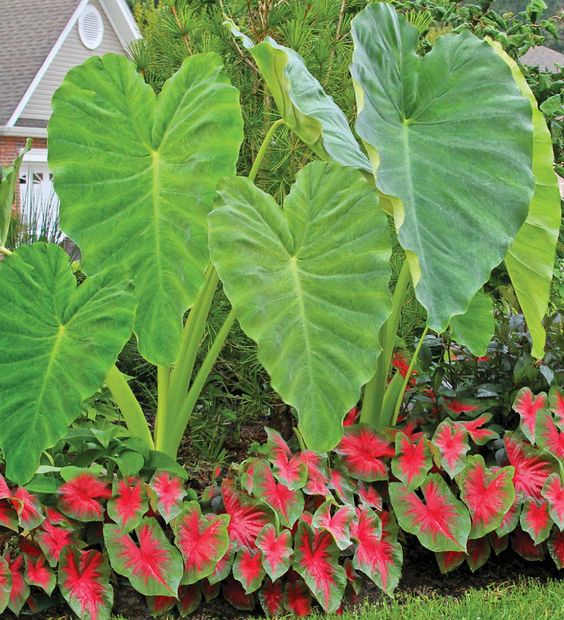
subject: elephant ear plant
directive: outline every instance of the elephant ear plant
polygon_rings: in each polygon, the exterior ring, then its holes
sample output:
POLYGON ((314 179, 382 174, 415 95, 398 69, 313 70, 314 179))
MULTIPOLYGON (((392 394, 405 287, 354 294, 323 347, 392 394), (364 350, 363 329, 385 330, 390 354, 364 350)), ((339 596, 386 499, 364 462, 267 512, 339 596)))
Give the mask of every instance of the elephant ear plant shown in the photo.
POLYGON ((127 59, 111 55, 91 59, 70 72, 55 95, 49 130, 49 159, 61 205, 61 227, 80 246, 85 282, 77 286, 62 249, 40 243, 9 254, 0 265, 0 444, 7 461, 7 476, 18 483, 31 479, 43 450, 53 446, 80 411, 81 401, 106 382, 131 432, 147 446, 174 457, 196 402, 235 318, 258 345, 258 356, 283 399, 297 410, 301 435, 310 448, 328 451, 341 441, 343 416, 364 394, 361 420, 378 428, 395 422, 409 376, 388 379, 397 326, 409 279, 428 314, 428 329, 451 330, 469 347, 481 347, 487 339, 491 306, 480 292, 492 269, 513 252, 510 274, 527 315, 538 355, 543 351, 542 315, 546 306, 557 231, 557 199, 544 123, 517 69, 492 46, 467 33, 442 37, 426 57, 417 56, 417 32, 387 4, 368 6, 353 21, 355 48, 351 69, 358 100, 357 132, 365 145, 365 155, 343 115, 295 53, 269 39, 256 45, 240 33, 270 88, 281 115, 267 133, 248 178, 234 176, 244 129, 237 90, 228 83, 216 53, 192 55, 165 85, 158 98, 127 59), (276 129, 285 122, 321 159, 304 167, 281 207, 253 183, 276 129), (158 366, 158 407, 153 433, 115 360, 133 331, 144 359, 158 366), (219 278, 233 307, 199 369, 194 366, 219 278), (386 214, 392 216, 398 238, 407 255, 392 297, 389 290, 391 242, 386 214), (520 233, 526 225, 536 232, 534 245, 520 233))

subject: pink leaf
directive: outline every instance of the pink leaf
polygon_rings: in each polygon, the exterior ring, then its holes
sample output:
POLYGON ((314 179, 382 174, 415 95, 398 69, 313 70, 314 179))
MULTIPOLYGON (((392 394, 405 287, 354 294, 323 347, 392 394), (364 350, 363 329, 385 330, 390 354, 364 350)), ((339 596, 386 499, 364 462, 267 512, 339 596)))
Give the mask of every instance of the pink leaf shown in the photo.
POLYGON ((512 480, 515 470, 511 467, 500 468, 495 470, 486 468, 484 460, 481 455, 467 457, 467 464, 465 468, 457 477, 457 482, 461 492, 461 498, 469 509, 472 524, 470 538, 481 538, 501 525, 504 515, 510 510, 515 498, 515 492, 512 480))
POLYGON ((9 601, 12 588, 12 577, 10 567, 6 559, 0 556, 0 613, 3 613, 7 606, 9 601))
POLYGON ((351 543, 350 536, 349 526, 351 522, 355 517, 355 509, 349 505, 342 506, 332 514, 332 508, 333 504, 330 502, 325 502, 319 507, 315 513, 312 522, 313 529, 321 529, 330 533, 339 549, 343 550, 349 547, 351 543))
POLYGON ((466 560, 471 572, 475 572, 485 565, 490 556, 491 548, 487 537, 475 539, 468 541, 468 544, 466 560))
POLYGON ((225 510, 230 517, 228 528, 229 538, 240 546, 254 548, 257 535, 264 526, 272 520, 270 516, 258 503, 242 493, 237 491, 232 481, 226 478, 222 484, 222 494, 225 510))
POLYGON ((181 478, 173 475, 166 471, 159 471, 154 474, 149 485, 156 495, 157 501, 157 510, 167 523, 180 514, 182 510, 182 502, 186 493, 183 482, 181 478))
POLYGON ((451 417, 458 417, 461 413, 467 414, 474 413, 480 410, 480 405, 469 399, 463 400, 452 398, 444 399, 443 402, 444 406, 451 417))
POLYGON ((454 570, 462 564, 463 564, 466 559, 466 553, 459 551, 448 551, 446 552, 435 552, 435 557, 441 574, 446 574, 454 570))
POLYGON ((332 469, 329 474, 331 488, 335 490, 336 494, 343 503, 348 504, 355 505, 353 490, 351 483, 338 469, 332 469))
POLYGON ((189 615, 195 611, 199 607, 201 600, 201 590, 198 584, 192 585, 182 585, 179 587, 177 607, 179 612, 182 617, 189 615))
POLYGON ((554 470, 554 465, 542 459, 538 452, 534 450, 531 446, 519 440, 515 433, 506 432, 504 440, 507 455, 510 463, 515 469, 514 479, 513 479, 516 492, 526 497, 540 498, 542 489, 545 482, 548 477, 554 470))
POLYGON ((20 527, 24 529, 31 530, 39 526, 45 517, 42 513, 40 502, 35 496, 30 494, 25 488, 21 487, 16 490, 11 499, 13 505, 18 515, 20 527))
POLYGON ((549 539, 547 544, 550 555, 558 569, 560 570, 564 568, 564 532, 559 531, 554 529, 550 538, 549 539))
POLYGON ((117 481, 114 485, 114 491, 112 499, 108 500, 107 510, 110 518, 127 531, 134 529, 138 525, 148 509, 148 502, 144 484, 140 479, 130 478, 131 479, 117 481))
POLYGON ((296 535, 295 542, 293 567, 296 572, 301 575, 307 585, 324 610, 328 613, 333 613, 340 607, 346 584, 346 576, 343 568, 339 564, 339 551, 330 534, 323 532, 314 532, 306 523, 300 523, 296 535))
POLYGON ((392 593, 399 581, 403 559, 403 553, 401 545, 397 541, 397 527, 387 512, 382 513, 381 519, 371 510, 367 507, 357 508, 357 518, 351 525, 351 536, 358 543, 353 559, 353 566, 364 573, 386 593, 392 593))
POLYGON ((45 563, 45 557, 41 555, 35 559, 30 557, 25 557, 25 570, 24 575, 27 583, 41 588, 50 596, 56 584, 55 575, 51 568, 45 563))
POLYGON ((508 535, 500 537, 496 532, 491 532, 489 535, 489 540, 490 544, 496 555, 500 555, 504 551, 507 549, 509 541, 508 535))
POLYGON ((107 499, 111 497, 111 492, 105 482, 97 478, 92 473, 82 473, 71 480, 63 484, 59 489, 59 495, 58 504, 59 508, 63 513, 72 518, 83 522, 98 521, 103 521, 104 517, 104 508, 99 500, 107 499))
POLYGON ((545 411, 538 412, 536 430, 536 441, 538 446, 548 451, 558 459, 564 462, 564 433, 556 425, 550 413, 545 411))
POLYGON ((421 485, 432 465, 432 460, 430 451, 427 445, 427 441, 425 437, 421 437, 417 442, 413 441, 408 437, 402 433, 397 433, 395 439, 395 454, 392 460, 392 473, 412 491, 421 485))
POLYGON ((378 491, 370 484, 366 485, 363 483, 359 483, 357 487, 356 491, 361 502, 367 506, 373 508, 377 511, 381 511, 383 506, 382 497, 378 491))
POLYGON ((18 533, 19 527, 18 517, 17 513, 10 504, 7 499, 0 499, 0 526, 4 527, 18 533))
POLYGON ((146 598, 147 605, 152 617, 163 615, 173 609, 177 602, 177 600, 175 597, 167 596, 150 596, 146 598))
POLYGON ((246 594, 251 594, 261 587, 265 575, 265 571, 262 564, 262 552, 257 549, 242 548, 238 551, 233 564, 233 575, 235 579, 241 583, 246 594))
POLYGON ((548 538, 553 524, 549 514, 548 505, 547 500, 538 501, 532 498, 527 498, 524 503, 520 519, 521 528, 529 534, 533 540, 535 544, 539 544, 548 538))
POLYGON ((255 598, 253 594, 246 594, 240 583, 231 577, 229 577, 222 585, 222 593, 225 600, 234 608, 243 611, 252 611, 255 606, 255 598))
POLYGON ((272 463, 274 467, 274 473, 277 479, 289 488, 293 490, 302 488, 306 483, 308 472, 307 466, 299 455, 293 455, 283 437, 276 431, 272 429, 266 428, 268 440, 266 447, 269 453, 269 459, 272 463))
POLYGON ((564 430, 564 393, 560 387, 553 385, 550 390, 549 397, 549 405, 550 411, 554 414, 557 424, 561 430, 564 430))
POLYGON ((304 493, 310 495, 320 495, 326 497, 332 496, 327 486, 329 479, 326 465, 324 457, 310 450, 304 450, 298 456, 306 466, 307 472, 307 482, 303 489, 304 493))
POLYGON ((549 507, 549 512, 552 519, 561 531, 564 530, 564 485, 559 475, 555 473, 548 477, 542 490, 542 496, 548 501, 549 507))
POLYGON ((464 426, 446 419, 437 428, 432 439, 432 443, 439 449, 440 457, 440 461, 446 472, 453 478, 464 469, 466 458, 466 454, 470 448, 468 442, 468 435, 464 426))
POLYGON ((504 515, 500 525, 495 531, 498 536, 505 536, 514 530, 518 526, 522 505, 522 498, 517 494, 513 503, 509 510, 504 515))
POLYGON ((276 481, 269 466, 265 463, 257 463, 253 474, 254 496, 267 503, 275 512, 279 517, 282 524, 291 528, 303 511, 304 507, 304 497, 300 490, 292 490, 285 485, 276 481))
POLYGON ((335 450, 342 457, 343 463, 350 475, 355 478, 366 481, 385 480, 388 474, 388 468, 382 459, 393 456, 395 452, 393 446, 383 437, 379 435, 367 426, 358 425, 346 429, 345 434, 339 445, 335 450))
POLYGON ((538 411, 546 407, 547 403, 547 398, 544 391, 535 397, 529 387, 524 387, 518 393, 513 404, 513 410, 520 414, 520 428, 530 442, 535 444, 535 434, 536 420, 538 411))
POLYGON ((198 502, 193 501, 186 504, 182 513, 173 521, 173 528, 175 532, 175 542, 184 559, 184 575, 181 583, 188 585, 192 584, 208 576, 213 572, 215 565, 225 554, 229 548, 228 525, 229 519, 228 515, 202 515, 198 502))
POLYGON ((11 560, 9 553, 6 557, 11 575, 11 581, 12 585, 9 598, 8 607, 14 614, 19 615, 21 610, 30 594, 30 590, 24 579, 22 568, 23 568, 24 556, 19 554, 14 560, 11 560))
POLYGON ((284 591, 284 608, 289 612, 301 618, 311 615, 312 611, 312 599, 308 589, 301 579, 293 582, 286 584, 284 591))
POLYGON ((346 427, 355 425, 359 420, 360 415, 360 411, 357 407, 353 407, 348 411, 343 420, 343 426, 346 427))
POLYGON ((487 428, 481 428, 491 420, 492 414, 488 413, 484 413, 473 420, 469 421, 461 421, 459 422, 465 429, 474 443, 480 446, 484 445, 490 441, 499 438, 499 434, 496 432, 487 428))
POLYGON ((511 535, 511 543, 515 552, 527 561, 543 561, 545 554, 543 544, 536 545, 528 533, 518 529, 511 535))
POLYGON ((224 580, 229 574, 231 570, 235 555, 237 544, 235 541, 231 541, 227 550, 223 556, 215 565, 213 572, 209 575, 207 579, 212 586, 224 580))
POLYGON ((141 523, 135 530, 137 541, 133 540, 129 534, 123 532, 119 526, 111 524, 104 525, 104 538, 112 567, 114 571, 129 578, 132 585, 139 593, 151 596, 176 596, 183 572, 182 560, 179 552, 169 542, 156 520, 149 518, 144 518, 141 523))
POLYGON ((34 538, 37 543, 45 555, 50 565, 55 566, 58 562, 61 554, 64 549, 72 543, 73 531, 67 527, 63 526, 53 525, 48 519, 42 523, 39 529, 34 532, 34 538))
POLYGON ((71 608, 83 620, 109 620, 113 603, 113 589, 109 582, 110 571, 102 553, 94 550, 82 551, 67 547, 61 556, 58 577, 59 587, 64 598, 71 608))
POLYGON ((268 579, 259 592, 259 598, 261 606, 267 617, 279 616, 284 614, 284 594, 281 580, 273 582, 268 579))
POLYGON ((287 530, 282 530, 278 536, 275 527, 271 524, 267 524, 260 532, 256 540, 256 545, 262 552, 262 562, 267 574, 273 582, 280 578, 288 571, 290 564, 290 559, 293 553, 292 548, 292 540, 291 533, 287 530))
POLYGON ((466 551, 466 544, 470 530, 470 519, 466 506, 456 499, 441 476, 437 474, 429 474, 421 489, 425 500, 424 503, 415 492, 410 492, 405 485, 398 483, 391 483, 389 487, 390 499, 399 523, 404 530, 417 536, 423 545, 433 551, 466 551))

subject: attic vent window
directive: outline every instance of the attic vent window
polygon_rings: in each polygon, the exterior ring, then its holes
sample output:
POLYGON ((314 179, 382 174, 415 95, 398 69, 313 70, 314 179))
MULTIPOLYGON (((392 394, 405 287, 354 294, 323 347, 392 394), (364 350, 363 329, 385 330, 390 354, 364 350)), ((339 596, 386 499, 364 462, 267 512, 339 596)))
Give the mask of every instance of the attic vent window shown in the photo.
POLYGON ((88 5, 79 17, 78 28, 80 38, 85 47, 92 50, 96 49, 101 44, 104 31, 103 21, 100 12, 94 6, 88 5))

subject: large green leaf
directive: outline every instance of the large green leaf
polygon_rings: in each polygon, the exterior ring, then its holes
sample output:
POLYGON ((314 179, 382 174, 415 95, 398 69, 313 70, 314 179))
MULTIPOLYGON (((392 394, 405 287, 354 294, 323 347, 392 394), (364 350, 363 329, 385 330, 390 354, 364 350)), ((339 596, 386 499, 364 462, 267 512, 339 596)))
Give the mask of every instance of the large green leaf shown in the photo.
POLYGON ((302 57, 292 49, 280 45, 273 39, 268 37, 256 46, 251 39, 236 29, 231 22, 231 32, 241 39, 245 48, 249 50, 269 88, 285 124, 295 132, 298 137, 321 157, 328 157, 341 164, 371 172, 371 163, 362 151, 349 126, 346 116, 330 96, 325 93, 320 83, 308 70, 302 57))
POLYGON ((0 264, 0 444, 7 462, 7 477, 18 483, 28 482, 36 470, 41 452, 61 439, 69 423, 80 414, 82 401, 97 390, 131 334, 136 304, 127 281, 112 279, 112 273, 105 272, 88 279, 78 288, 65 252, 57 246, 40 243, 21 247, 0 264))
POLYGON ((23 150, 14 161, 12 165, 4 169, 0 170, 0 247, 5 244, 8 235, 13 205, 14 205, 16 189, 19 178, 19 172, 24 156, 31 148, 31 139, 28 139, 23 150))
POLYGON ((247 178, 228 179, 219 186, 219 204, 210 215, 210 252, 227 294, 246 333, 258 343, 258 357, 271 376, 273 386, 285 401, 298 410, 300 427, 306 441, 312 448, 322 451, 335 447, 342 435, 342 418, 359 399, 361 386, 372 377, 379 352, 378 331, 390 312, 389 277, 390 240, 385 216, 378 207, 376 191, 360 172, 333 163, 313 162, 301 171, 281 211, 272 197, 259 190, 247 178))
POLYGON ((353 21, 354 53, 351 69, 357 93, 359 112, 356 129, 371 150, 378 188, 384 193, 399 198, 393 202, 395 224, 401 245, 407 251, 417 297, 428 312, 429 327, 442 332, 452 316, 463 313, 478 290, 488 279, 491 271, 502 259, 526 217, 534 183, 531 170, 532 132, 530 103, 520 93, 507 66, 489 45, 468 32, 440 37, 430 53, 423 57, 417 56, 418 32, 387 3, 367 6, 353 21))
POLYGON ((488 346, 492 339, 494 334, 495 324, 493 310, 493 303, 491 299, 487 294, 480 290, 476 294, 472 299, 466 312, 461 315, 457 315, 453 317, 450 324, 452 336, 457 343, 466 347, 474 356, 483 356, 487 354, 488 346))
POLYGON ((207 218, 219 179, 234 172, 242 137, 242 121, 237 91, 223 74, 220 57, 211 53, 191 56, 166 84, 158 98, 135 70, 134 65, 123 57, 111 55, 91 59, 69 72, 53 99, 54 112, 49 124, 49 162, 55 176, 55 188, 61 200, 61 224, 63 229, 80 247, 83 253, 83 271, 95 274, 111 262, 132 275, 139 304, 135 325, 141 353, 154 364, 169 365, 175 360, 180 341, 183 316, 203 282, 205 268, 209 261, 207 246, 207 218))
POLYGON ((539 110, 534 96, 515 61, 505 53, 497 42, 490 43, 508 65, 522 94, 529 99, 532 108, 533 130, 533 171, 536 183, 533 198, 530 204, 527 218, 510 247, 505 259, 505 263, 532 338, 532 354, 539 359, 543 357, 546 338, 546 334, 542 322, 548 306, 561 218, 560 194, 557 178, 553 168, 553 156, 551 135, 543 115, 539 110))

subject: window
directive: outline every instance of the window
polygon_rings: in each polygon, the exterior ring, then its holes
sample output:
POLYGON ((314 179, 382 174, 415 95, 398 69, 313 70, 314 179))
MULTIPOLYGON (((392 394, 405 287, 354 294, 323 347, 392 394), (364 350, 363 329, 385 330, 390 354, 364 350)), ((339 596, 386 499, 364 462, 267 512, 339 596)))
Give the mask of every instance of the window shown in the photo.
POLYGON ((78 25, 78 30, 80 39, 84 46, 92 50, 98 48, 102 41, 104 32, 104 26, 101 14, 93 5, 87 5, 79 18, 78 25))

